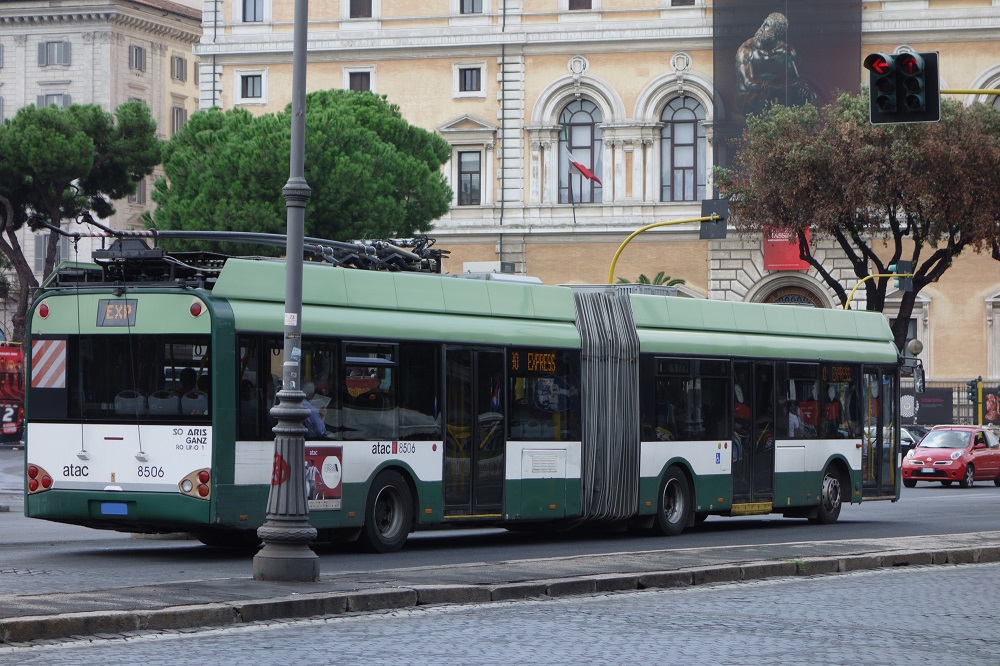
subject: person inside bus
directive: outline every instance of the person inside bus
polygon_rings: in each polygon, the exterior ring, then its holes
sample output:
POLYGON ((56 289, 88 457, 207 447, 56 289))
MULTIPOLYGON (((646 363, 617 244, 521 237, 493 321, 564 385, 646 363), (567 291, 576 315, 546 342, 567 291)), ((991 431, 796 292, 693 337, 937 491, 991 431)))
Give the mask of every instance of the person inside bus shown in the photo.
POLYGON ((175 391, 176 395, 183 396, 189 392, 195 390, 197 383, 197 371, 191 367, 184 367, 178 375, 178 386, 175 391))
POLYGON ((789 400, 785 405, 787 417, 787 436, 790 438, 801 436, 802 426, 802 422, 798 413, 798 403, 793 400, 789 400))
POLYGON ((304 422, 306 429, 306 438, 311 439, 324 438, 326 434, 326 424, 319 410, 311 401, 315 395, 315 385, 311 382, 305 382, 302 388, 306 396, 302 401, 302 406, 308 409, 309 413, 304 422))

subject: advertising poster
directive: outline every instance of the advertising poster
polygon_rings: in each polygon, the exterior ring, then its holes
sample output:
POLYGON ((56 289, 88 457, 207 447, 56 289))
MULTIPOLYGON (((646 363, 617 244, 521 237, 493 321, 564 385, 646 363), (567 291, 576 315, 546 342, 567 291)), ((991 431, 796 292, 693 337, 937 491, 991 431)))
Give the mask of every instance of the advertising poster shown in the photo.
POLYGON ((949 424, 954 422, 952 388, 928 388, 923 393, 917 394, 913 393, 912 389, 903 389, 901 393, 900 412, 900 423, 904 425, 930 425, 949 424))
POLYGON ((983 387, 983 423, 989 425, 1000 425, 1000 389, 995 388, 989 389, 983 387))
POLYGON ((309 510, 340 510, 342 503, 342 474, 343 470, 342 451, 342 445, 315 445, 308 442, 305 450, 306 490, 309 510))
POLYGON ((820 107, 834 100, 840 92, 858 93, 860 86, 861 58, 861 0, 714 0, 713 9, 715 108, 714 129, 715 165, 726 167, 730 164, 735 142, 742 134, 747 115, 761 113, 774 104, 799 105, 808 102, 820 107))

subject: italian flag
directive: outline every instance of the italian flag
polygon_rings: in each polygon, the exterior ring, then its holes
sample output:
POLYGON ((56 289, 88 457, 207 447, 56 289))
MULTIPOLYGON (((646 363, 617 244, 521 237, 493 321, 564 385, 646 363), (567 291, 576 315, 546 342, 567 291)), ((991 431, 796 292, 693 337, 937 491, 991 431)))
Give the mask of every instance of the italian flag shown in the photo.
POLYGON ((584 163, 579 160, 569 151, 568 146, 569 142, 568 137, 568 130, 566 125, 564 125, 564 147, 570 166, 574 169, 581 175, 587 179, 593 181, 602 186, 602 182, 584 163))

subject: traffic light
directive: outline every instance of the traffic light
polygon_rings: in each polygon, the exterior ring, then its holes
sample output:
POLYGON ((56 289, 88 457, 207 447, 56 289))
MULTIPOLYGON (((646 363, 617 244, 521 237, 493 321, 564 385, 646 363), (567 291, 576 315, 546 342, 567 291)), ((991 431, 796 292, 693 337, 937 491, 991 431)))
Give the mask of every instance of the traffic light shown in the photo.
POLYGON ((888 117, 897 112, 896 74, 894 57, 883 53, 876 53, 868 55, 864 62, 864 67, 870 70, 870 114, 872 124, 891 122, 888 117))
POLYGON ((937 122, 940 118, 940 96, 938 58, 937 52, 919 53, 906 52, 896 55, 877 53, 867 55, 863 66, 870 71, 870 119, 872 124, 886 124, 920 122, 937 122))
POLYGON ((913 292, 913 282, 912 278, 913 262, 900 260, 896 263, 894 272, 901 274, 895 278, 895 286, 903 292, 913 292))
POLYGON ((967 397, 969 401, 974 404, 978 403, 979 397, 979 383, 981 380, 981 376, 978 380, 969 380, 967 383, 967 397))

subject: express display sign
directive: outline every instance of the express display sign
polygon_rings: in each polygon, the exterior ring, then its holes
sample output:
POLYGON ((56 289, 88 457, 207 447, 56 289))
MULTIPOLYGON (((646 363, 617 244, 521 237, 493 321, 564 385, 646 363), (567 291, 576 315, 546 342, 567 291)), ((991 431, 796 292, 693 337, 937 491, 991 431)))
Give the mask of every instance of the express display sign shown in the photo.
POLYGON ((137 299, 100 299, 98 304, 97 327, 135 327, 136 317, 137 299))

